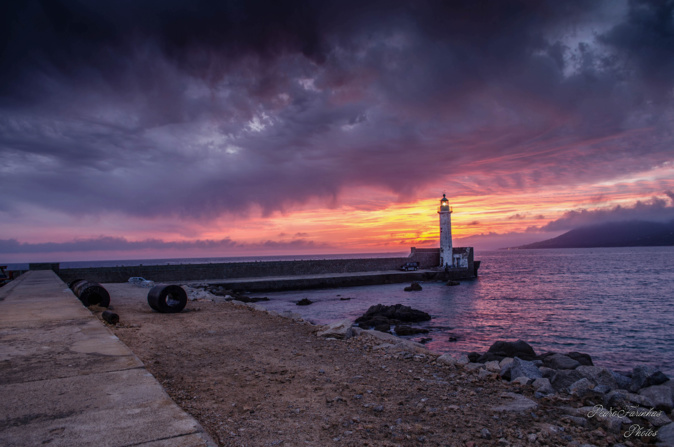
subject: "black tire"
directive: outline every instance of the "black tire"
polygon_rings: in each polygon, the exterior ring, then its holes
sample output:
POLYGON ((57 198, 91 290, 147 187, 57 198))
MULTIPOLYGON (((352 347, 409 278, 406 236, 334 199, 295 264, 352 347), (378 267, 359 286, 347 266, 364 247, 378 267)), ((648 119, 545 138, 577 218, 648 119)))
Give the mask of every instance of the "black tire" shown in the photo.
POLYGON ((182 287, 175 285, 157 285, 150 290, 147 297, 148 303, 151 308, 161 313, 177 313, 182 311, 185 307, 187 303, 187 295, 185 291, 182 287))
POLYGON ((110 296, 106 289, 101 286, 100 284, 86 281, 80 281, 73 285, 73 291, 83 304, 84 306, 88 307, 92 305, 97 305, 108 308, 110 304, 110 296))
POLYGON ((76 279, 74 280, 73 280, 68 283, 68 287, 72 290, 74 290, 74 287, 80 282, 85 281, 87 280, 81 279, 76 279))

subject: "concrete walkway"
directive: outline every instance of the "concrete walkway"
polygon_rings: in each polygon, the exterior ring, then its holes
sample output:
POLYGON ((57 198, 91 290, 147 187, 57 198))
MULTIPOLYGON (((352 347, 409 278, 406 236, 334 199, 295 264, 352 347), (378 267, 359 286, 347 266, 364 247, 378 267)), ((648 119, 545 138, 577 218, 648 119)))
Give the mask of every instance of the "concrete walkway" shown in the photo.
POLYGON ((144 367, 141 361, 84 306, 52 271, 29 271, 0 290, 0 446, 160 446, 191 447, 216 445, 197 422, 174 403, 156 380, 144 367))

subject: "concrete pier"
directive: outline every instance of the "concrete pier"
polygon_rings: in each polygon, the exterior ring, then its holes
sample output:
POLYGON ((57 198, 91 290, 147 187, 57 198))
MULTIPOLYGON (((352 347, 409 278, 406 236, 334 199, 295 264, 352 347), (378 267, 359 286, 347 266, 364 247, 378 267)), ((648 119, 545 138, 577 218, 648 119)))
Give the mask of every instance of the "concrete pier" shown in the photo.
MULTIPOLYGON (((347 287, 401 283, 417 281, 446 280, 451 277, 448 273, 435 270, 418 270, 408 272, 398 271, 361 272, 320 274, 316 275, 304 275, 243 278, 219 279, 201 281, 197 283, 207 283, 214 286, 220 286, 226 289, 251 292, 266 292, 347 287)), ((179 285, 185 282, 174 282, 179 285)))
POLYGON ((0 426, 0 446, 50 445, 55 446, 166 446, 196 447, 216 445, 197 422, 174 403, 138 358, 87 309, 79 301, 52 270, 28 272, 0 290, 0 426))

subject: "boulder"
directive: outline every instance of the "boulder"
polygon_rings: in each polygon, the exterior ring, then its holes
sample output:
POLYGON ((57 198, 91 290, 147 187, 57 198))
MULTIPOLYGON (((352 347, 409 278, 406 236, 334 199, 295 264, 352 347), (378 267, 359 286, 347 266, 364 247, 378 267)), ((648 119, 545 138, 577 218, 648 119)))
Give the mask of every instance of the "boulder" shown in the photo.
POLYGON ((559 370, 554 373, 550 379, 551 384, 555 390, 560 391, 564 390, 568 390, 569 386, 579 380, 583 378, 582 374, 576 370, 559 370))
MULTIPOLYGON (((475 361, 480 363, 484 363, 492 361, 500 361, 507 357, 502 356, 494 353, 488 352, 483 354, 476 357, 475 361)), ((478 353, 473 353, 476 354, 478 353)))
POLYGON ((498 356, 502 356, 502 358, 509 357, 518 357, 523 360, 535 360, 537 356, 532 347, 527 343, 521 340, 515 342, 501 341, 497 341, 490 346, 488 352, 498 356))
POLYGON ((512 380, 512 383, 516 383, 523 386, 531 384, 533 381, 533 379, 528 378, 524 376, 520 376, 512 380))
POLYGON ((651 366, 638 366, 633 369, 631 377, 631 382, 628 389, 632 392, 638 392, 639 389, 662 384, 669 380, 662 372, 651 366))
POLYGON ((350 320, 343 320, 341 321, 335 322, 325 326, 318 332, 316 336, 328 338, 345 339, 351 338, 353 334, 352 324, 350 320))
POLYGON ((547 395, 554 394, 555 392, 550 383, 549 379, 545 378, 538 378, 533 381, 533 387, 536 391, 542 395, 547 395))
POLYGON ((649 377, 648 378, 645 385, 647 386, 660 385, 665 383, 669 381, 669 377, 660 371, 656 371, 654 374, 649 377))
POLYGON ((390 332, 390 327, 391 329, 390 323, 386 322, 382 322, 374 325, 374 330, 377 331, 386 333, 390 332))
POLYGON ((588 393, 595 386, 591 381, 584 377, 568 386, 568 390, 570 394, 582 397, 588 393))
POLYGON ((422 286, 418 283, 417 282, 413 282, 410 286, 404 288, 404 291, 420 291, 422 290, 422 286))
POLYGON ((625 375, 618 372, 612 371, 611 372, 611 373, 613 377, 616 382, 616 386, 618 389, 622 389, 626 390, 628 389, 631 382, 631 378, 625 375))
POLYGON ((500 372, 501 368, 498 361, 489 361, 484 364, 486 370, 497 373, 500 372))
POLYGON ((512 362, 501 369, 500 376, 511 381, 519 377, 524 377, 531 379, 541 378, 542 376, 537 367, 531 362, 515 357, 512 362))
POLYGON ((567 370, 571 370, 576 368, 581 365, 580 362, 565 355, 556 353, 542 358, 543 365, 550 368, 558 370, 562 369, 567 370))
POLYGON ((295 303, 297 304, 295 305, 302 306, 313 304, 313 303, 314 302, 307 298, 304 298, 295 303))
POLYGON ((651 401, 655 409, 670 412, 674 407, 672 392, 671 387, 664 385, 654 385, 649 387, 641 389, 638 394, 647 398, 651 401))
POLYGON ((657 438, 658 442, 657 446, 661 447, 670 446, 668 447, 674 446, 674 423, 669 424, 662 427, 658 430, 657 438))
POLYGON ((570 352, 565 355, 572 359, 577 361, 582 365, 589 366, 593 366, 593 363, 590 355, 585 353, 574 352, 570 352))
POLYGON ((440 356, 436 359, 436 362, 448 365, 454 366, 458 364, 458 362, 456 358, 450 354, 448 353, 447 353, 440 356))
POLYGON ((514 359, 510 357, 508 357, 503 359, 499 362, 499 366, 501 369, 508 365, 512 363, 514 359))
POLYGON ((395 320, 403 322, 414 322, 427 321, 431 319, 431 317, 428 313, 399 304, 388 306, 380 304, 370 307, 362 316, 355 320, 358 323, 370 320, 378 316, 384 317, 390 320, 395 320))
POLYGON ((577 371, 597 385, 602 385, 608 387, 610 390, 618 388, 617 383, 611 371, 605 368, 600 367, 596 366, 588 366, 582 365, 575 369, 577 371))
POLYGON ((471 352, 467 354, 467 355, 470 361, 474 363, 477 363, 481 356, 479 353, 475 352, 471 352))
POLYGON ((395 333, 400 336, 405 336, 421 334, 425 334, 429 332, 429 329, 419 328, 415 328, 410 326, 404 325, 399 325, 395 327, 395 333))

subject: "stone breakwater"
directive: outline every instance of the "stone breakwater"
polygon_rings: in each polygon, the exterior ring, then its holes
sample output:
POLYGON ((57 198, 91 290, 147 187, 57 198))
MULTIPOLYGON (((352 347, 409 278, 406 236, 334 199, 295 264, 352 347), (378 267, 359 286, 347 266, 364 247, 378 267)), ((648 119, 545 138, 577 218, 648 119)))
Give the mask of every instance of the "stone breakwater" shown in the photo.
POLYGON ((533 388, 535 398, 544 399, 556 396, 576 396, 584 405, 578 408, 564 408, 569 414, 565 416, 584 425, 586 418, 597 418, 610 433, 622 433, 624 438, 639 437, 651 437, 655 439, 660 432, 664 445, 674 445, 674 425, 672 421, 672 411, 674 407, 674 382, 663 373, 655 368, 647 366, 635 366, 630 372, 618 372, 594 365, 590 355, 576 352, 562 353, 549 352, 539 355, 526 342, 519 340, 515 342, 496 341, 485 354, 471 353, 457 358, 447 354, 439 357, 439 361, 456 364, 478 372, 478 377, 486 378, 490 377, 533 388))

